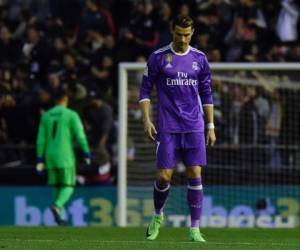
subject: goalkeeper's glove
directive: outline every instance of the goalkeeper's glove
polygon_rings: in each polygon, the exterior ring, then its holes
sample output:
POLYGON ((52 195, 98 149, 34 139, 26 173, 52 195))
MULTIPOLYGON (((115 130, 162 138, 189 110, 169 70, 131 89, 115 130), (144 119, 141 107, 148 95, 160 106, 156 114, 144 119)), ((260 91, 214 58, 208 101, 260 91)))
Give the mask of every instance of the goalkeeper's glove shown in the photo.
POLYGON ((85 157, 84 160, 86 164, 87 165, 91 165, 92 161, 91 153, 89 152, 87 153, 85 153, 85 157))
POLYGON ((36 170, 38 175, 44 175, 45 173, 45 166, 43 160, 43 158, 42 157, 38 157, 37 159, 36 170))

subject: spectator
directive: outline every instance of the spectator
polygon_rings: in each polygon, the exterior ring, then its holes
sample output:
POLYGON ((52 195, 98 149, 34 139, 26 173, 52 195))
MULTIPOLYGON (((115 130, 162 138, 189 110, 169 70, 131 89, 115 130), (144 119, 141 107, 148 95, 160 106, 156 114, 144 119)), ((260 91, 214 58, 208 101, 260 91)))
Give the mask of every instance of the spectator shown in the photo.
POLYGON ((234 85, 236 86, 232 86, 233 91, 232 92, 232 100, 229 115, 229 138, 230 138, 229 142, 234 145, 238 145, 240 143, 240 139, 239 135, 240 135, 239 131, 240 125, 240 114, 244 97, 244 93, 242 89, 239 85, 234 85))
POLYGON ((109 34, 113 35, 115 29, 110 26, 109 25, 108 16, 107 12, 105 12, 106 14, 100 11, 99 5, 97 0, 86 0, 85 3, 85 8, 82 13, 80 23, 80 33, 82 37, 84 37, 88 29, 92 27, 96 28, 95 27, 104 34, 109 34))
POLYGON ((97 61, 92 65, 91 70, 92 78, 94 82, 97 89, 104 99, 111 99, 112 95, 112 86, 113 78, 112 73, 113 59, 110 55, 106 55, 101 58, 101 60, 97 61))
POLYGON ((270 49, 269 49, 265 55, 264 61, 269 62, 284 62, 287 60, 288 56, 290 53, 290 48, 287 46, 283 44, 278 43, 274 43, 270 49))
POLYGON ((53 40, 51 48, 50 47, 51 53, 50 66, 52 67, 56 67, 58 68, 62 66, 63 56, 66 52, 67 48, 66 39, 63 37, 58 36, 53 39, 53 40))
POLYGON ((279 14, 277 23, 276 28, 277 34, 281 42, 296 42, 298 38, 297 27, 297 25, 299 17, 299 11, 298 7, 295 3, 294 0, 281 0, 281 5, 282 7, 279 14))
POLYGON ((300 45, 297 45, 293 47, 289 52, 287 57, 287 61, 294 62, 299 62, 300 60, 300 45))
POLYGON ((232 28, 230 30, 225 37, 224 43, 228 45, 228 51, 226 55, 226 61, 238 61, 243 57, 244 51, 244 45, 248 42, 256 42, 257 33, 255 27, 253 26, 248 25, 246 21, 242 18, 239 17, 234 20, 232 28))
POLYGON ((50 8, 50 12, 53 19, 57 19, 61 20, 65 27, 67 31, 75 31, 80 21, 80 18, 82 10, 82 0, 53 0, 49 1, 50 8))
POLYGON ((156 48, 159 42, 159 33, 155 30, 157 30, 153 17, 153 7, 151 2, 139 2, 136 7, 136 8, 132 14, 129 25, 123 29, 121 36, 120 44, 118 52, 119 52, 119 60, 122 61, 134 60, 135 58, 134 56, 138 54, 147 57, 154 48, 156 48))
POLYGON ((33 26, 32 26, 28 28, 27 33, 27 39, 24 43, 22 47, 23 57, 24 62, 29 64, 30 70, 30 75, 31 79, 40 80, 42 79, 46 72, 49 61, 49 57, 47 53, 47 50, 45 50, 45 41, 42 40, 41 34, 37 27, 33 26))
POLYGON ((63 57, 63 68, 61 72, 61 77, 63 81, 67 83, 70 89, 71 89, 75 88, 76 84, 76 83, 81 82, 81 74, 79 67, 77 66, 77 62, 75 56, 75 54, 71 52, 66 52, 63 57))
POLYGON ((20 55, 20 53, 19 44, 13 40, 12 41, 12 36, 11 32, 7 26, 3 26, 1 27, 0 28, 0 62, 3 66, 3 64, 11 65, 15 63, 20 55))
POLYGON ((110 158, 109 160, 108 155, 101 147, 97 147, 93 149, 92 148, 92 153, 93 157, 91 167, 87 169, 81 170, 81 173, 77 176, 77 180, 79 184, 84 185, 98 185, 96 186, 103 185, 112 185, 114 179, 112 176, 110 158))
POLYGON ((205 11, 203 10, 198 14, 197 19, 196 28, 196 32, 199 34, 203 33, 208 35, 210 47, 223 48, 224 46, 223 42, 223 38, 228 28, 227 26, 226 28, 226 23, 221 21, 221 19, 217 10, 217 5, 213 5, 209 7, 211 8, 206 8, 205 11))
POLYGON ((171 25, 172 11, 171 7, 169 3, 165 1, 164 1, 158 6, 159 12, 158 10, 158 15, 157 26, 159 34, 159 45, 158 43, 157 47, 161 47, 171 42, 172 38, 170 33, 171 25))
POLYGON ((30 26, 34 26, 37 25, 37 18, 33 15, 31 13, 28 9, 22 9, 19 15, 15 21, 16 22, 16 26, 12 36, 14 40, 22 40, 26 33, 26 32, 30 26))
POLYGON ((239 141, 242 147, 241 149, 242 163, 248 166, 257 165, 255 164, 261 163, 259 158, 260 154, 257 154, 257 148, 251 146, 257 145, 258 141, 258 115, 257 110, 255 104, 255 100, 257 95, 255 87, 251 86, 246 87, 244 101, 241 108, 239 116, 239 141))
POLYGON ((255 87, 250 87, 250 86, 245 89, 246 94, 241 108, 240 115, 239 133, 240 143, 245 144, 257 144, 258 138, 258 132, 257 130, 258 126, 257 122, 258 118, 257 117, 258 115, 257 110, 255 104, 255 100, 257 95, 255 87))
POLYGON ((249 62, 259 62, 260 60, 260 55, 258 45, 256 43, 252 42, 253 43, 248 43, 246 47, 245 48, 244 52, 246 52, 241 56, 243 57, 242 61, 249 62))
POLYGON ((253 0, 241 0, 237 12, 237 16, 241 18, 245 21, 247 25, 255 25, 256 27, 263 28, 267 28, 266 20, 265 19, 262 9, 258 6, 257 1, 253 0))
POLYGON ((280 151, 278 148, 279 141, 281 129, 282 119, 283 114, 282 113, 282 108, 278 91, 274 90, 274 91, 270 93, 271 100, 270 101, 270 111, 266 125, 266 134, 268 138, 269 150, 269 166, 274 170, 278 170, 281 166, 281 158, 280 151))
POLYGON ((63 84, 61 83, 61 79, 59 74, 56 72, 50 72, 48 75, 48 84, 47 84, 49 88, 52 93, 55 93, 55 91, 60 89, 63 88, 63 84))
POLYGON ((111 128, 112 128, 113 114, 111 107, 107 103, 102 100, 96 92, 90 90, 89 95, 89 99, 84 112, 86 128, 87 128, 87 134, 91 147, 99 151, 105 157, 106 161, 109 161, 109 155, 107 151, 107 141, 109 137, 111 128))

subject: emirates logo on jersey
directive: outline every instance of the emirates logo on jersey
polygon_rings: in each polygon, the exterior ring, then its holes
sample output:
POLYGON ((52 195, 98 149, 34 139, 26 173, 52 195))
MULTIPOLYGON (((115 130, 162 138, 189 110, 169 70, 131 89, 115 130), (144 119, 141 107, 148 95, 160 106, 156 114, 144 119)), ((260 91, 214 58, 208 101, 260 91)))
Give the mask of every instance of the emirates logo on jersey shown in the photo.
POLYGON ((169 53, 165 55, 165 60, 167 63, 165 67, 166 68, 172 68, 172 67, 171 63, 173 58, 172 56, 173 55, 169 53))
POLYGON ((188 77, 188 73, 186 72, 177 72, 177 78, 166 78, 166 85, 169 86, 197 86, 198 84, 198 83, 197 79, 193 79, 188 77))

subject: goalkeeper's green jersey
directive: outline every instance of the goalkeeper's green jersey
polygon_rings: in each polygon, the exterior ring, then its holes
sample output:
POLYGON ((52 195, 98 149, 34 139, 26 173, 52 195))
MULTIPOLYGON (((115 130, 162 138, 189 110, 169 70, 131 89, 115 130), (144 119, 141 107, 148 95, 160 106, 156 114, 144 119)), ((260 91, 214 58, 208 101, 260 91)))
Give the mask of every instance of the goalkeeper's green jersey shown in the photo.
POLYGON ((45 157, 45 161, 47 168, 66 168, 75 167, 76 159, 74 149, 74 140, 75 138, 84 153, 89 153, 89 148, 85 133, 79 115, 74 111, 61 105, 57 105, 45 113, 41 118, 37 139, 37 157, 45 157))

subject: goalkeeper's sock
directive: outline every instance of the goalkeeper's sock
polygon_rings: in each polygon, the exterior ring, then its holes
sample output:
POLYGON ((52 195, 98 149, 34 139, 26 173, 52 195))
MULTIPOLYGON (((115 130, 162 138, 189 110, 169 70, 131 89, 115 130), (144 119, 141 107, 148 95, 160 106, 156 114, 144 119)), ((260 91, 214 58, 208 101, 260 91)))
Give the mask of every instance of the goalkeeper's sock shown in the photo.
POLYGON ((154 202, 155 214, 160 215, 162 215, 163 211, 163 207, 165 203, 169 192, 170 186, 170 184, 169 183, 161 182, 160 180, 156 180, 154 183, 154 193, 153 191, 154 202))
POLYGON ((199 228, 200 224, 200 219, 202 207, 203 195, 203 191, 202 186, 201 177, 197 178, 190 178, 188 179, 188 183, 187 200, 190 211, 191 221, 191 228, 199 228))
POLYGON ((60 190, 60 187, 59 186, 56 186, 55 185, 53 194, 54 198, 54 202, 57 198, 60 190))
POLYGON ((63 186, 58 189, 58 192, 56 198, 54 202, 55 205, 62 210, 64 206, 69 200, 74 191, 74 187, 72 186, 63 186))

